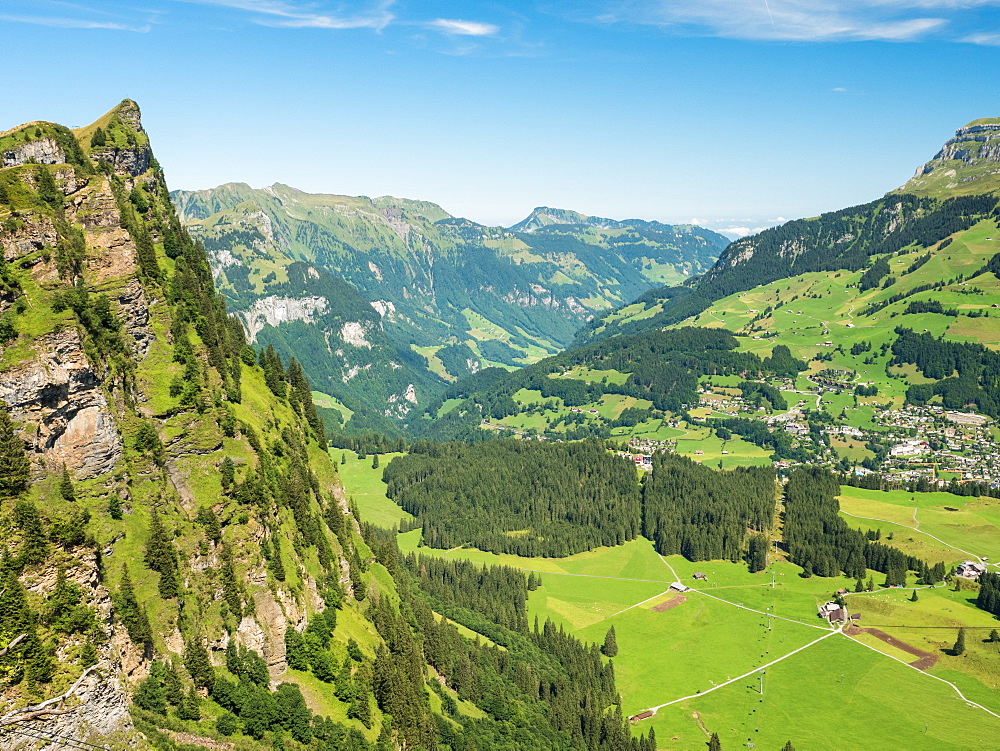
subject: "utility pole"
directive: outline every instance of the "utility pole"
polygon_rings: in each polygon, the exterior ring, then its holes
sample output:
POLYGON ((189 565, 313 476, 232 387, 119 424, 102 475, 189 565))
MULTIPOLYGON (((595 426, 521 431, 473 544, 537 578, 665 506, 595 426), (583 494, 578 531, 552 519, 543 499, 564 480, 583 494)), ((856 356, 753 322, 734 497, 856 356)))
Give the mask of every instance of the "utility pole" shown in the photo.
POLYGON ((759 674, 760 682, 760 695, 764 695, 763 684, 763 679, 765 672, 764 670, 760 670, 759 674))

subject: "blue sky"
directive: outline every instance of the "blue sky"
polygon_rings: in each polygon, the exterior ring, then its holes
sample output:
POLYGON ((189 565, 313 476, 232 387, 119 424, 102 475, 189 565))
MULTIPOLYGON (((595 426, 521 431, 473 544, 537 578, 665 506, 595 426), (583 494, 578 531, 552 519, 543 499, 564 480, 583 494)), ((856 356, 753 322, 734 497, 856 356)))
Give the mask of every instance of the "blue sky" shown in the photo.
POLYGON ((541 204, 606 216, 701 222, 714 228, 749 228, 867 201, 901 184, 959 127, 973 118, 1000 115, 1000 0, 541 0, 537 2, 341 2, 286 0, 4 0, 0 11, 5 67, 0 129, 37 118, 82 126, 127 96, 137 100, 171 187, 195 189, 237 180, 259 187, 280 181, 312 192, 404 196, 435 201, 452 213, 487 223, 513 223, 541 204))

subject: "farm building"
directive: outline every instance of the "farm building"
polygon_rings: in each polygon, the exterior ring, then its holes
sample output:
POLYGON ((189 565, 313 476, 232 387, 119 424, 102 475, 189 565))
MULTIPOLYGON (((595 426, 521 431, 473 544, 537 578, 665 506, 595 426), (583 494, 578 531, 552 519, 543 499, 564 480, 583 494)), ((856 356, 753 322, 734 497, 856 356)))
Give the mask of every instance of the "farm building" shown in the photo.
POLYGON ((956 576, 957 576, 969 579, 978 579, 979 576, 986 571, 986 566, 980 563, 969 561, 965 561, 956 568, 956 576))
POLYGON ((840 604, 835 601, 830 601, 819 607, 819 616, 828 620, 832 623, 837 622, 843 622, 847 620, 847 612, 842 608, 840 604))
POLYGON ((642 720, 647 719, 655 715, 654 711, 647 710, 632 716, 628 717, 630 724, 635 724, 642 720))
POLYGON ((692 577, 696 580, 707 581, 708 579, 707 574, 700 572, 695 572, 692 577))
POLYGON ((684 593, 690 590, 690 588, 680 582, 675 582, 670 585, 669 589, 673 591, 684 593))

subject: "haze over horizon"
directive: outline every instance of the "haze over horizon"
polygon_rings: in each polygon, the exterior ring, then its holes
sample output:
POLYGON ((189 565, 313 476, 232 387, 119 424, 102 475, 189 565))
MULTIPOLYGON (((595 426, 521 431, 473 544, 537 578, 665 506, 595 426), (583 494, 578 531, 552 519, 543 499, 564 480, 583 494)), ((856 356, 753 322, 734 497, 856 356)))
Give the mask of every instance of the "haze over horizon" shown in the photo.
POLYGON ((996 97, 972 71, 994 69, 1000 34, 997 0, 982 0, 960 7, 948 0, 857 1, 805 3, 798 0, 673 2, 421 3, 402 2, 346 3, 264 0, 173 0, 142 9, 106 0, 74 2, 11 0, 0 14, 10 71, 2 127, 40 118, 77 125, 89 123, 126 96, 137 100, 171 188, 191 190, 244 181, 256 187, 282 182, 310 192, 417 198, 436 202, 449 212, 488 224, 510 225, 541 204, 609 217, 697 223, 734 236, 782 221, 867 201, 901 185, 961 124, 997 113, 996 97))

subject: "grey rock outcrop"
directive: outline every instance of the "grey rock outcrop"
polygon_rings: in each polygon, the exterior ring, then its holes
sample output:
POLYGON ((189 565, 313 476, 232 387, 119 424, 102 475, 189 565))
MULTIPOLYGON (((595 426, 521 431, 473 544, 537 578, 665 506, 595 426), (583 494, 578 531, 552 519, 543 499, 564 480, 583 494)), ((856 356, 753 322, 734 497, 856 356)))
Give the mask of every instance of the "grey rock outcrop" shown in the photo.
POLYGON ((91 478, 110 471, 122 455, 122 447, 101 381, 86 357, 79 335, 75 329, 65 328, 35 340, 37 355, 0 374, 0 398, 7 404, 13 419, 31 426, 22 436, 29 442, 29 453, 34 461, 53 468, 63 463, 79 478, 91 478))
POLYGON ((40 138, 10 149, 4 150, 2 154, 2 167, 8 167, 17 166, 33 162, 40 164, 61 164, 67 161, 63 149, 51 138, 40 138))

